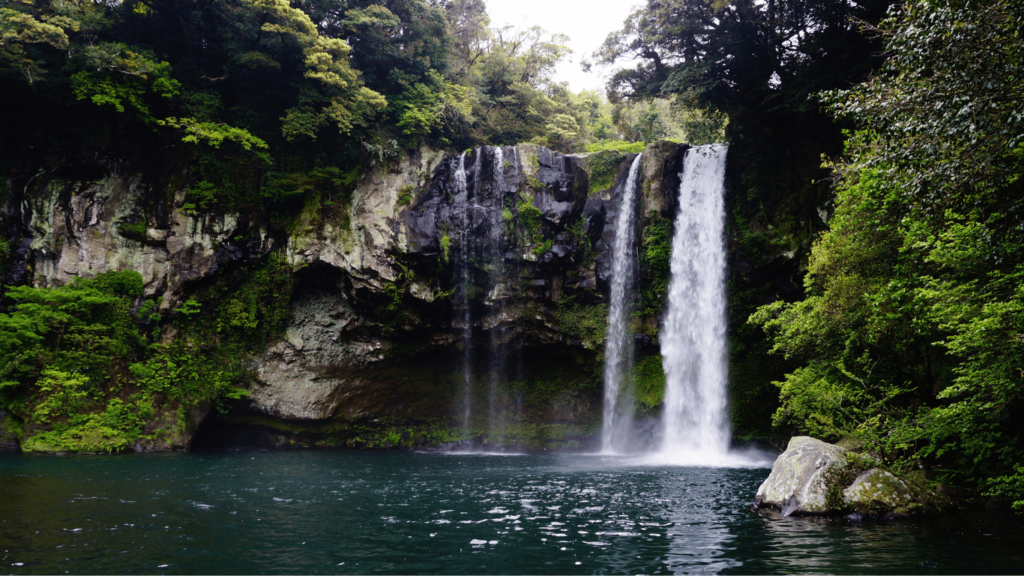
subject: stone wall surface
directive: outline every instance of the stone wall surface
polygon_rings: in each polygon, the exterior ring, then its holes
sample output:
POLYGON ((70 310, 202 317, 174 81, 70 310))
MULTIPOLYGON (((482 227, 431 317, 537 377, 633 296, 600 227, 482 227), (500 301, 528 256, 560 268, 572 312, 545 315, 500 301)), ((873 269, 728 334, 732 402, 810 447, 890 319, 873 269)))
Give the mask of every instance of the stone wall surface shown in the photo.
MULTIPOLYGON (((192 212, 185 183, 159 189, 134 172, 112 165, 93 178, 71 178, 56 170, 31 177, 1 213, 14 255, 10 276, 14 283, 53 288, 109 271, 136 270, 143 276, 146 297, 161 296, 161 309, 169 312, 224 270, 251 263, 276 250, 284 254, 297 279, 289 325, 284 334, 253 359, 253 379, 245 410, 273 418, 300 421, 436 417, 457 411, 455 376, 463 349, 474 349, 475 370, 484 372, 489 350, 539 350, 550 366, 511 366, 510 371, 539 370, 540 378, 566 368, 577 373, 596 371, 603 332, 589 334, 564 312, 567 301, 581 314, 605 303, 610 267, 609 251, 632 154, 564 155, 533 144, 447 153, 421 148, 382 169, 367 169, 340 214, 326 211, 320 197, 315 195, 285 230, 258 215, 192 212)), ((637 213, 650 217, 670 217, 674 211, 684 146, 663 141, 646 149, 637 213)), ((592 402, 581 392, 569 390, 556 394, 543 417, 560 422, 594 420, 592 402)), ((185 448, 203 415, 188 417, 178 436, 136 447, 139 451, 185 448)))
POLYGON ((189 283, 215 274, 219 267, 238 260, 253 260, 275 248, 274 242, 262 224, 242 220, 235 214, 193 215, 182 209, 185 193, 184 189, 173 191, 173 203, 178 209, 146 213, 146 186, 139 177, 114 169, 100 179, 84 182, 43 175, 30 181, 22 195, 23 200, 5 208, 6 215, 17 220, 16 259, 12 269, 12 283, 29 283, 38 287, 63 286, 76 277, 90 278, 109 271, 133 270, 142 274, 146 296, 163 296, 162 309, 168 309, 177 304, 189 283))
MULTIPOLYGON (((631 157, 624 154, 610 188, 589 192, 586 156, 561 155, 533 144, 500 148, 485 147, 458 155, 419 150, 385 173, 368 173, 354 193, 346 230, 329 223, 301 222, 287 243, 287 253, 301 277, 331 278, 325 282, 304 282, 294 302, 292 322, 284 340, 270 347, 257 363, 258 382, 250 398, 255 409, 281 418, 318 419, 334 415, 363 416, 373 409, 353 409, 370 390, 381 391, 373 372, 401 340, 404 352, 445 351, 458 343, 459 306, 470 306, 471 330, 482 348, 489 346, 496 330, 530 345, 594 346, 564 333, 553 312, 561 296, 571 294, 589 303, 602 303, 608 280, 608 254, 613 228, 604 224, 615 219, 631 157), (403 313, 389 325, 375 311, 388 291, 397 288, 404 295, 403 313), (523 215, 524 205, 539 211, 539 230, 530 230, 523 215), (467 267, 468 288, 451 277, 457 258, 467 267), (461 304, 454 301, 452 290, 473 292, 461 304), (568 229, 583 217, 582 237, 568 229), (463 167, 465 192, 459 192, 459 165, 463 167), (407 205, 398 205, 403 194, 411 195, 407 205), (495 278, 494 269, 502 269, 503 278, 495 278)), ((680 167, 681 146, 666 143, 652 150, 646 162, 656 179, 680 167)), ((658 210, 670 203, 675 191, 658 180, 640 200, 658 210)))

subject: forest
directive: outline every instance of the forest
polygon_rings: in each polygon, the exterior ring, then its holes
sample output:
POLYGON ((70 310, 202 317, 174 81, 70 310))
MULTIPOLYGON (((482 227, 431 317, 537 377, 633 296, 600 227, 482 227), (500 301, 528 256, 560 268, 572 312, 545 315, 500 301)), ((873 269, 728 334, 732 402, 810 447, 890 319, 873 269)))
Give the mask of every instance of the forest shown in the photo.
MULTIPOLYGON (((646 0, 585 64, 611 71, 606 93, 574 92, 554 77, 555 66, 569 55, 566 38, 541 28, 491 27, 484 0, 0 0, 0 202, 7 203, 48 164, 85 180, 97 162, 129 166, 166 186, 187 188, 183 210, 192 214, 237 213, 287 231, 315 199, 325 213, 346 205, 357 179, 421 148, 459 151, 485 145, 538 144, 566 154, 615 150, 634 153, 663 138, 690 144, 729 142, 727 214, 730 412, 737 437, 772 440, 803 433, 831 441, 853 439, 901 474, 917 474, 953 493, 1007 500, 1024 513, 1024 181, 1024 3, 1007 0, 646 0)), ((226 403, 245 395, 246 362, 285 332, 295 282, 285 262, 273 255, 227 275, 171 311, 143 293, 139 275, 126 270, 56 288, 27 286, 22 233, 5 216, 0 244, 0 407, 47 431, 37 442, 118 450, 161 410, 155 398, 169 397, 182 406, 226 403)), ((146 238, 146 222, 121 222, 122 236, 146 238)))

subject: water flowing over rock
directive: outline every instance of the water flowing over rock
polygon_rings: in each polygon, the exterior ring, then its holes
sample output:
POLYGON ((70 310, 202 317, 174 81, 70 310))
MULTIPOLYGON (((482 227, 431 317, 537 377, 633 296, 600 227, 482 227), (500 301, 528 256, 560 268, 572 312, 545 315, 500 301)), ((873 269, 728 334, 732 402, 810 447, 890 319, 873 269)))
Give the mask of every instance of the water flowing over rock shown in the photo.
MULTIPOLYGON (((519 272, 515 265, 518 261, 510 251, 514 245, 514 241, 507 232, 506 216, 516 204, 517 190, 507 188, 505 179, 506 165, 503 148, 495 147, 492 153, 492 176, 489 183, 489 202, 495 208, 490 211, 487 258, 489 271, 488 291, 485 303, 492 309, 490 317, 484 320, 489 328, 489 406, 488 419, 489 443, 505 444, 507 432, 510 424, 518 420, 518 401, 508 388, 509 383, 516 380, 518 375, 519 346, 515 343, 515 324, 508 308, 518 290, 514 285, 519 272)), ((510 162, 507 166, 512 170, 518 168, 510 162)))
MULTIPOLYGON (((99 168, 85 180, 61 179, 58 169, 19 181, 0 218, 12 251, 12 283, 51 287, 107 271, 138 270, 144 278, 146 296, 159 296, 166 317, 192 296, 198 298, 224 274, 243 275, 274 251, 294 270, 288 327, 251 358, 249 396, 232 404, 232 413, 212 419, 268 428, 303 445, 333 441, 324 427, 394 423, 452 422, 466 445, 512 445, 526 441, 545 446, 592 447, 601 423, 599 383, 613 265, 611 250, 617 236, 633 241, 633 260, 641 217, 624 214, 630 209, 668 219, 675 211, 675 178, 685 146, 665 142, 650 146, 641 158, 613 151, 590 155, 563 155, 539 146, 487 147, 451 154, 426 149, 410 150, 389 165, 365 172, 345 199, 327 206, 318 193, 308 195, 284 225, 256 215, 239 215, 212 210, 200 217, 188 202, 189 174, 151 180, 113 164, 99 168), (620 214, 632 230, 623 237, 612 229, 620 214)), ((196 427, 210 410, 190 410, 187 429, 166 446, 174 450, 187 446, 196 427)), ((395 442, 405 447, 427 442, 405 427, 395 442)), ((167 320, 159 337, 163 343, 175 339, 175 327, 167 320)))
POLYGON ((671 271, 667 312, 660 338, 666 386, 663 414, 664 437, 661 451, 666 458, 691 463, 712 463, 722 458, 728 451, 730 435, 726 414, 727 386, 725 297, 724 184, 726 148, 723 144, 690 148, 686 153, 679 191, 679 205, 672 244, 671 271))
MULTIPOLYGON (((453 324, 457 315, 460 325, 455 327, 459 329, 461 346, 462 408, 462 427, 465 433, 469 433, 472 414, 472 377, 473 355, 472 330, 472 313, 470 307, 469 292, 471 284, 469 263, 468 238, 469 223, 466 210, 460 213, 459 231, 461 238, 456 254, 456 263, 454 267, 456 278, 456 302, 455 306, 456 312, 453 316, 453 324)), ((458 165, 453 174, 455 201, 468 205, 468 191, 464 152, 459 155, 458 165)), ((442 258, 449 259, 451 238, 449 235, 446 242, 442 236, 442 258)))
POLYGON ((632 303, 635 297, 636 254, 635 247, 636 225, 635 208, 638 171, 644 159, 641 153, 632 160, 615 223, 615 234, 612 245, 612 266, 610 284, 608 326, 605 349, 603 422, 601 442, 602 451, 609 452, 623 448, 627 442, 634 408, 629 388, 622 386, 624 380, 632 371, 632 341, 628 323, 632 303))

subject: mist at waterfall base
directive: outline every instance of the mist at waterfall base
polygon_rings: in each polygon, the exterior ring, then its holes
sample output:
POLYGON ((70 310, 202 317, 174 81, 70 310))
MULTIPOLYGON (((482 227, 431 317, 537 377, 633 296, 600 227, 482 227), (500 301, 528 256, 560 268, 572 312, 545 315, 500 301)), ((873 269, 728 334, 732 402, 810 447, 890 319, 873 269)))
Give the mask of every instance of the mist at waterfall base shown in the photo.
POLYGON ((629 465, 619 458, 572 455, 491 456, 466 454, 308 450, 51 457, 0 453, 0 565, 6 574, 254 573, 459 574, 727 573, 742 574, 793 573, 1019 573, 1024 532, 1013 514, 930 518, 919 521, 869 523, 790 517, 750 510, 750 500, 768 471, 759 469, 629 465))

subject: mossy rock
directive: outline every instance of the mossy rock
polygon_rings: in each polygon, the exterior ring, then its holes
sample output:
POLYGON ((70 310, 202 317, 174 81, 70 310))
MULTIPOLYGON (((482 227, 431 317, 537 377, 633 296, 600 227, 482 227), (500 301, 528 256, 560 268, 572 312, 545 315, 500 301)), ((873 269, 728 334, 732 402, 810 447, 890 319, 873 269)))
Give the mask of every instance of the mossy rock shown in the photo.
POLYGON ((784 515, 843 515, 855 512, 863 515, 888 516, 917 512, 928 508, 921 504, 926 500, 921 492, 888 471, 881 468, 874 459, 853 452, 841 446, 831 444, 809 437, 793 437, 787 449, 776 461, 769 476, 758 490, 755 500, 757 506, 776 508, 784 515))
POLYGON ((858 453, 863 451, 864 444, 862 440, 849 436, 845 436, 835 444, 849 451, 858 453))
POLYGON ((907 484, 888 471, 875 467, 859 474, 851 485, 843 491, 844 498, 847 504, 862 514, 901 512, 907 510, 909 505, 914 504, 915 496, 907 484))
POLYGON ((621 152, 613 150, 606 150, 590 155, 588 165, 588 193, 592 195, 608 190, 614 185, 622 162, 626 160, 627 156, 621 152))

